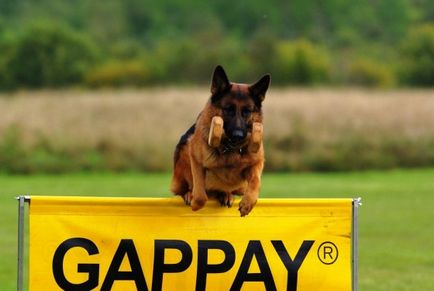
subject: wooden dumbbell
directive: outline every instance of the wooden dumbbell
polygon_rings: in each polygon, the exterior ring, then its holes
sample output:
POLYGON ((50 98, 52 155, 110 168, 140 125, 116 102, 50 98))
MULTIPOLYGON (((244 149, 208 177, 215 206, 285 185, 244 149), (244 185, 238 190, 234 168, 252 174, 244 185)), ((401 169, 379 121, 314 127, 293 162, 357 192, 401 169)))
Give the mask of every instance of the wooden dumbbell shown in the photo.
POLYGON ((262 123, 256 122, 254 123, 253 124, 252 129, 251 138, 249 142, 248 151, 252 153, 257 153, 259 150, 261 146, 263 137, 263 127, 262 123))
POLYGON ((220 146, 221 139, 224 131, 223 126, 223 119, 219 116, 214 116, 212 119, 210 129, 208 140, 208 143, 210 147, 216 148, 220 146))
MULTIPOLYGON (((216 148, 220 146, 221 140, 224 132, 223 125, 223 119, 219 116, 214 116, 212 119, 210 129, 208 140, 209 146, 216 148)), ((257 153, 261 147, 263 136, 263 127, 262 123, 256 122, 252 124, 252 131, 251 136, 248 147, 248 152, 257 153)))

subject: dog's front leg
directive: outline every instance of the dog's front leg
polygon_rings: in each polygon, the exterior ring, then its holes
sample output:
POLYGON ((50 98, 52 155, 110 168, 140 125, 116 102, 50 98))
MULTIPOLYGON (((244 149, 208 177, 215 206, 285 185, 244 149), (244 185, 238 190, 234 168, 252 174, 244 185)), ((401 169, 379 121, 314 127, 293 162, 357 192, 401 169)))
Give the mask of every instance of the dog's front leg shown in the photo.
POLYGON ((190 155, 191 168, 193 180, 192 198, 191 205, 193 211, 199 210, 204 206, 208 199, 206 194, 205 185, 205 170, 203 166, 196 160, 193 154, 190 155))
POLYGON ((259 196, 260 187, 261 183, 261 177, 263 165, 259 164, 254 166, 249 170, 249 174, 247 175, 248 185, 246 190, 239 204, 239 209, 241 216, 245 216, 251 212, 256 203, 259 196))

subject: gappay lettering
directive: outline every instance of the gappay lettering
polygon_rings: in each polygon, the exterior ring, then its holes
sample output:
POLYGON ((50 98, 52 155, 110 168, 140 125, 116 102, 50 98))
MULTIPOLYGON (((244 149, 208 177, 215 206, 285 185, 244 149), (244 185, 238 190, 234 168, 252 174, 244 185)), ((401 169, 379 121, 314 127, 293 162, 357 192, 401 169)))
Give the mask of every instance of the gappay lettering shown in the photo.
MULTIPOLYGON (((154 246, 152 278, 145 278, 141 262, 144 258, 139 258, 135 243, 132 239, 121 239, 109 266, 106 274, 101 274, 103 279, 101 286, 99 281, 100 275, 100 265, 96 263, 77 263, 77 272, 86 274, 87 280, 80 282, 72 282, 68 279, 63 267, 66 263, 67 253, 74 248, 82 248, 91 257, 97 256, 100 252, 97 245, 91 240, 83 237, 75 237, 63 241, 57 248, 53 256, 52 265, 53 276, 59 287, 65 290, 91 290, 99 286, 102 291, 111 289, 116 280, 134 281, 137 290, 149 290, 156 291, 162 289, 165 273, 181 273, 191 267, 192 261, 197 260, 195 291, 206 290, 207 277, 220 273, 224 273, 233 268, 238 268, 229 290, 240 290, 244 282, 262 282, 266 290, 277 290, 271 270, 272 266, 268 262, 266 253, 260 240, 249 240, 243 253, 237 253, 231 242, 224 240, 198 240, 196 250, 186 241, 174 239, 160 239, 154 240, 154 246), (173 249, 181 252, 181 259, 175 263, 167 263, 165 259, 165 250, 173 249), (208 254, 210 250, 218 250, 224 253, 224 258, 221 263, 213 264, 208 261, 208 254), (126 255, 130 265, 130 271, 122 271, 120 267, 126 255), (258 264, 259 272, 248 272, 254 258, 258 264), (235 265, 236 256, 243 256, 240 265, 235 265)), ((278 255, 287 272, 287 290, 292 291, 297 290, 297 277, 298 273, 315 240, 303 240, 295 256, 289 254, 285 245, 281 240, 270 240, 274 250, 278 255)))

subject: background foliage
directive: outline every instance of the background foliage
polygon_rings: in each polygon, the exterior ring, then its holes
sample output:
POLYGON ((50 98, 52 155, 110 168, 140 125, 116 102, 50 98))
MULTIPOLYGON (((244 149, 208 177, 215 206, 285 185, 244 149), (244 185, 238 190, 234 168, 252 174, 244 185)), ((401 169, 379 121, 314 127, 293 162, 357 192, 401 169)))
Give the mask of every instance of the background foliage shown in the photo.
POLYGON ((407 86, 434 86, 434 3, 427 0, 384 0, 380 1, 354 0, 307 1, 303 0, 259 0, 253 5, 248 0, 230 1, 226 0, 216 1, 171 0, 165 1, 135 0, 108 0, 103 2, 82 0, 71 1, 67 0, 21 0, 0 2, 0 87, 4 89, 54 87, 81 85, 94 87, 109 86, 142 86, 172 83, 207 83, 213 66, 218 63, 228 68, 234 79, 247 80, 265 72, 273 73, 277 85, 351 84, 374 87, 407 86))
MULTIPOLYGON (((209 96, 209 88, 196 88, 164 87, 166 88, 101 90, 92 91, 80 90, 24 91, 0 95, 0 173, 56 173, 90 171, 171 171, 173 166, 173 151, 180 137, 193 123, 209 96)), ((266 171, 339 171, 434 166, 434 105, 433 90, 410 90, 312 89, 279 89, 272 87, 264 102, 264 114, 266 165, 266 171)))
POLYGON ((301 0, 213 1, 173 0, 161 1, 139 0, 107 0, 103 2, 83 0, 17 0, 0 2, 0 90, 7 91, 0 94, 0 172, 23 173, 84 171, 170 170, 172 151, 180 135, 191 125, 210 92, 201 85, 208 84, 213 67, 220 63, 227 71, 230 79, 239 82, 252 82, 265 73, 272 73, 272 90, 278 90, 278 86, 313 87, 308 91, 270 91, 265 108, 267 160, 267 170, 282 171, 337 171, 382 168, 432 166, 434 162, 434 140, 432 110, 432 90, 407 90, 400 87, 434 87, 434 2, 426 0, 328 0, 301 0), (117 87, 155 87, 139 91, 121 90, 117 87), (368 87, 354 91, 340 88, 348 86, 368 87), (81 88, 101 89, 89 94, 81 88), (171 91, 177 91, 176 99, 171 97, 171 91), (200 89, 187 89, 193 84, 200 89), (100 87, 116 87, 108 91, 100 87))

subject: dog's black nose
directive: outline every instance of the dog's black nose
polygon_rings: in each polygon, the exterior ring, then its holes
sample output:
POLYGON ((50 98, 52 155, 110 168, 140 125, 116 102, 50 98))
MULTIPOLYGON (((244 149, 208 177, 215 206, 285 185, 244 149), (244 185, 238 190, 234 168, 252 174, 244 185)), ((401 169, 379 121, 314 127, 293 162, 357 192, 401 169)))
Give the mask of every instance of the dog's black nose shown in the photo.
POLYGON ((246 137, 246 133, 243 130, 239 129, 235 129, 237 130, 233 130, 231 134, 231 141, 236 143, 241 141, 246 137))

